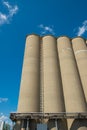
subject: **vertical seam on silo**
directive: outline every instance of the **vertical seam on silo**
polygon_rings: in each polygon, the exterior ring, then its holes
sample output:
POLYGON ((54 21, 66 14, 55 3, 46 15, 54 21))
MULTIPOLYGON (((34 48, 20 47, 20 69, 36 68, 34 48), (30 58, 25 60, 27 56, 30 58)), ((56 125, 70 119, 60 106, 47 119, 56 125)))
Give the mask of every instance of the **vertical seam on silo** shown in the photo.
POLYGON ((43 87, 43 76, 44 78, 43 73, 43 49, 42 38, 40 41, 40 112, 43 112, 44 110, 44 99, 43 94, 44 96, 43 87))
MULTIPOLYGON (((57 48, 57 58, 59 67, 60 77, 62 90, 63 99, 64 107, 64 111, 66 111, 65 102, 64 93, 62 80, 61 70, 60 61, 58 49, 58 46, 57 48)), ((58 44, 57 41, 56 43, 58 44)), ((56 46, 57 46, 57 45, 56 44, 56 46)))
POLYGON ((42 88, 41 80, 42 82, 41 77, 41 38, 40 41, 40 113, 42 110, 42 99, 41 95, 42 97, 42 93, 41 86, 42 88))
POLYGON ((44 60, 43 55, 43 50, 44 52, 43 47, 43 40, 42 42, 42 73, 43 71, 42 76, 43 79, 42 82, 43 80, 42 85, 42 93, 43 95, 42 96, 43 100, 42 98, 43 102, 42 100, 43 106, 43 114, 44 112, 44 63, 43 58, 44 60))
POLYGON ((43 62, 44 64, 43 59, 43 50, 44 52, 43 47, 43 40, 42 43, 42 111, 44 114, 44 67, 43 62))

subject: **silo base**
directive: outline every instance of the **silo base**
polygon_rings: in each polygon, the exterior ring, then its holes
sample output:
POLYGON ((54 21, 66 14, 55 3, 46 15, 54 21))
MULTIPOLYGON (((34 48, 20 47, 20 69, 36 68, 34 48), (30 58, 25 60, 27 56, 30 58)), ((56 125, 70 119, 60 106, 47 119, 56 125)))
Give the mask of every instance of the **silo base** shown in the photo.
POLYGON ((67 130, 67 128, 66 124, 64 124, 63 120, 59 119, 58 120, 52 119, 53 120, 49 120, 47 126, 48 130, 67 130))
POLYGON ((56 130, 55 120, 50 120, 49 119, 48 124, 47 126, 48 130, 56 130))
POLYGON ((27 120, 22 120, 21 123, 21 130, 26 130, 27 124, 27 120))
POLYGON ((70 130, 87 130, 87 119, 75 119, 72 123, 70 130))
POLYGON ((13 130, 37 130, 37 124, 35 120, 20 120, 22 121, 17 121, 13 128, 13 130))
POLYGON ((29 130, 37 130, 37 124, 35 120, 30 120, 29 123, 29 130))

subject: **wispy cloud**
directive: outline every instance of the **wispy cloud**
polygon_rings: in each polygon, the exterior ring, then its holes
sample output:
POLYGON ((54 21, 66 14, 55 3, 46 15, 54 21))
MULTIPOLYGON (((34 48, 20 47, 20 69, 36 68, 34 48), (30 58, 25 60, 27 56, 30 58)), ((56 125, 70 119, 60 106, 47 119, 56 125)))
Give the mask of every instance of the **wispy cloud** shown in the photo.
POLYGON ((78 27, 78 31, 77 34, 78 36, 82 36, 87 30, 87 20, 85 20, 82 24, 82 26, 78 27))
POLYGON ((54 26, 45 26, 42 24, 41 23, 38 27, 41 29, 41 33, 42 35, 45 34, 49 33, 54 35, 55 33, 53 27, 54 26))
POLYGON ((4 0, 3 5, 5 5, 6 6, 9 12, 9 15, 7 16, 11 17, 15 14, 16 14, 18 10, 18 6, 16 5, 13 6, 8 3, 10 2, 5 2, 4 0))
POLYGON ((0 103, 7 102, 8 100, 8 98, 1 98, 0 96, 0 103))
POLYGON ((11 3, 10 5, 8 1, 3 1, 2 3, 5 7, 6 9, 7 7, 8 14, 7 14, 0 12, 0 25, 2 25, 8 23, 9 23, 13 16, 17 13, 18 9, 18 6, 16 5, 12 6, 11 3))
POLYGON ((6 15, 0 12, 0 25, 1 25, 5 23, 7 23, 8 19, 6 15))

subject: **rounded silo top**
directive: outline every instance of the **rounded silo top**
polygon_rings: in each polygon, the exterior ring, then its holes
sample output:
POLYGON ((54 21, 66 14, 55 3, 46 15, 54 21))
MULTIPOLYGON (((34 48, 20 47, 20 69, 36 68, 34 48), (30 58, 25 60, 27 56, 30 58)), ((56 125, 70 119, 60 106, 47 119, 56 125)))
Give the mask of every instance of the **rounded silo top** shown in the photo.
POLYGON ((26 53, 25 56, 28 55, 26 56, 31 55, 32 57, 32 55, 36 57, 37 53, 38 55, 39 56, 38 52, 39 54, 39 52, 35 50, 39 50, 37 49, 40 45, 40 37, 38 35, 32 34, 33 35, 28 35, 26 38, 26 45, 25 49, 26 53), (30 51, 29 55, 28 52, 28 51, 30 51))
MULTIPOLYGON (((53 54, 54 53, 55 56, 55 51, 58 49, 56 48, 56 38, 50 35, 45 36, 42 38, 42 43, 43 43, 43 52, 45 52, 44 50, 47 50, 46 53, 44 53, 44 56, 47 56, 48 57, 50 55, 51 56, 51 54, 53 54), (55 50, 55 51, 54 50, 55 50)), ((53 55, 52 56, 53 56, 53 55)))
POLYGON ((51 45, 55 43, 54 41, 56 41, 56 38, 50 35, 49 35, 42 37, 42 41, 45 41, 44 44, 50 44, 51 45))
POLYGON ((59 45, 60 47, 60 51, 62 47, 63 48, 71 47, 70 43, 70 39, 68 37, 65 36, 57 38, 57 43, 61 45, 59 45))
POLYGON ((41 37, 39 35, 35 34, 29 34, 31 35, 27 35, 26 38, 26 39, 30 37, 41 37))
POLYGON ((63 52, 68 51, 66 52, 72 51, 71 46, 70 39, 68 37, 64 36, 63 37, 59 37, 57 40, 58 51, 61 52, 63 52))
POLYGON ((72 41, 72 45, 75 52, 78 50, 85 50, 86 48, 86 44, 85 39, 84 39, 81 37, 76 37, 78 38, 73 38, 72 41))

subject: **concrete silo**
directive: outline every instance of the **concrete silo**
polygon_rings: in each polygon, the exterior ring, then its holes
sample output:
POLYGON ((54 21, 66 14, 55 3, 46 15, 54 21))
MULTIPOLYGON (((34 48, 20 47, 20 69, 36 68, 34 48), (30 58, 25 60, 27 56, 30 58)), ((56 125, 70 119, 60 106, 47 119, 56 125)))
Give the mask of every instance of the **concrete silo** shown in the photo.
MULTIPOLYGON (((63 92, 62 88, 61 79, 59 65, 57 50, 57 43, 55 38, 51 36, 46 36, 42 38, 43 50, 43 92, 44 90, 43 95, 43 108, 44 106, 43 112, 46 113, 50 113, 48 112, 53 113, 63 112, 65 111, 64 107, 63 92)), ((49 128, 52 129, 52 130, 57 128, 49 128)))
POLYGON ((45 36, 45 38, 44 36, 42 40, 43 44, 43 70, 44 68, 43 73, 43 77, 44 81, 43 86, 44 84, 43 88, 44 86, 43 90, 44 92, 43 94, 44 100, 43 104, 44 102, 44 111, 42 111, 46 113, 48 112, 52 112, 50 113, 55 112, 55 113, 58 112, 64 112, 64 107, 63 92, 62 88, 61 79, 59 67, 59 65, 57 51, 56 39, 54 37, 50 36, 45 36))
POLYGON ((40 74, 39 70, 40 66, 40 42, 39 44, 40 39, 39 36, 35 35, 31 35, 27 37, 26 42, 25 50, 24 59, 22 73, 22 75, 20 89, 19 99, 18 106, 18 112, 21 113, 38 112, 40 111, 40 95, 39 97, 40 93, 40 74))
POLYGON ((86 100, 87 103, 87 68, 86 70, 87 66, 87 50, 86 43, 84 39, 80 37, 78 37, 73 39, 72 40, 72 44, 74 52, 74 53, 76 60, 79 72, 82 85, 86 100))
MULTIPOLYGON (((69 112, 73 113, 78 112, 86 112, 86 104, 84 95, 78 73, 76 64, 73 52, 71 45, 70 39, 66 37, 61 37, 57 39, 57 45, 59 57, 60 65, 61 75, 62 79, 63 89, 65 104, 66 112, 70 113, 69 112)), ((68 122, 68 126, 70 130, 70 128, 71 124, 73 120, 67 120, 68 122)))

